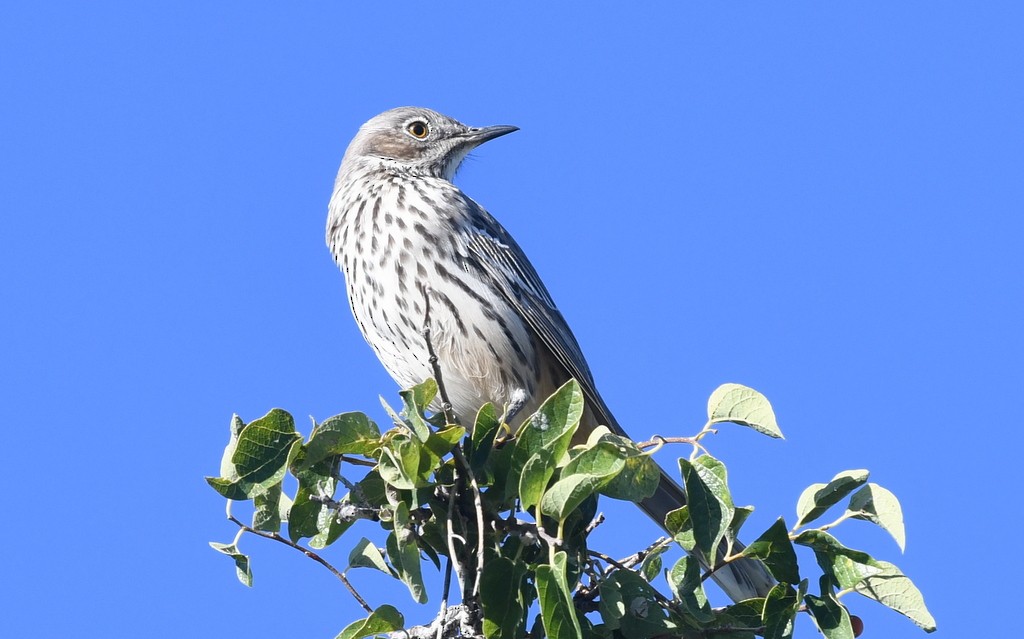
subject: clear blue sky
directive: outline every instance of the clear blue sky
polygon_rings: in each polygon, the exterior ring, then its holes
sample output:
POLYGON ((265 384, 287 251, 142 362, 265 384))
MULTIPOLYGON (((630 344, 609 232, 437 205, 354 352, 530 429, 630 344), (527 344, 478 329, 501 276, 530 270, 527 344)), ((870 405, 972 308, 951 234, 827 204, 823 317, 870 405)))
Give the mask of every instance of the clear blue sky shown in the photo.
MULTIPOLYGON (((981 611, 1019 593, 1020 565, 1001 536, 1019 469, 1024 309, 1024 44, 1024 4, 1009 2, 789 3, 784 7, 749 3, 581 4, 575 8, 330 2, 40 2, 5 3, 0 19, 0 392, 7 427, 0 455, 9 484, 0 539, 0 636, 9 637, 332 636, 360 612, 328 572, 279 545, 250 538, 256 579, 253 590, 237 584, 230 564, 205 545, 235 534, 202 476, 216 473, 232 412, 250 420, 279 405, 304 420, 361 408, 383 422, 377 394, 394 397, 394 387, 357 332, 322 236, 327 203, 344 147, 361 122, 387 108, 409 104, 433 107, 473 125, 516 124, 523 130, 482 147, 459 174, 458 183, 506 224, 529 254, 580 339, 607 402, 635 437, 696 432, 709 391, 728 380, 759 388, 773 401, 787 441, 771 441, 737 428, 724 430, 709 446, 729 465, 736 501, 759 506, 751 527, 788 517, 802 488, 842 470, 863 467, 903 500, 908 534, 906 555, 873 526, 856 521, 838 530, 852 544, 895 562, 919 584, 944 636, 997 636, 1013 621, 981 611)), ((631 510, 603 504, 629 523, 603 532, 610 552, 628 552, 657 534, 631 510)), ((396 603, 416 622, 433 616, 438 598, 417 612, 399 585, 356 574, 372 604, 396 603)), ((871 637, 923 636, 896 614, 851 597, 871 637)), ((330 555, 344 565, 348 543, 330 555)))

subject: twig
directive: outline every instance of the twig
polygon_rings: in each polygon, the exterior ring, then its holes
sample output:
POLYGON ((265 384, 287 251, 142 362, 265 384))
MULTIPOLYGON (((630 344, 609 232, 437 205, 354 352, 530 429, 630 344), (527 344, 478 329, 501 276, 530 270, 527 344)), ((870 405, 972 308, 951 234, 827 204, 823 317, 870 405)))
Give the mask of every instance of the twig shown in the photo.
POLYGON ((455 535, 453 523, 454 510, 455 506, 456 486, 453 485, 449 494, 449 503, 447 519, 447 525, 448 533, 446 537, 449 553, 449 557, 455 567, 456 574, 458 575, 459 584, 463 599, 465 598, 465 572, 458 559, 458 555, 454 543, 455 535))
POLYGON ((475 637, 475 632, 471 623, 473 612, 470 606, 463 604, 448 607, 443 615, 439 615, 433 622, 427 625, 416 626, 383 634, 391 639, 435 639, 439 637, 455 637, 455 626, 459 626, 462 637, 475 637))
MULTIPOLYGON (((473 585, 472 592, 473 597, 478 597, 484 562, 484 519, 481 495, 477 481, 470 465, 459 445, 453 449, 454 456, 468 479, 473 495, 477 527, 477 545, 476 578, 473 585)), ((438 358, 431 342, 430 321, 430 288, 424 293, 425 303, 423 336, 425 341, 432 370, 442 401, 442 407, 447 423, 458 424, 457 416, 455 415, 444 384, 438 358)))
POLYGON ((637 443, 637 448, 643 450, 657 446, 659 447, 667 443, 676 443, 696 445, 697 443, 694 437, 666 437, 659 435, 654 435, 651 440, 637 443))
POLYGON ((278 534, 254 529, 234 517, 229 515, 228 519, 240 527, 244 532, 248 532, 264 538, 275 540, 300 552, 324 566, 341 581, 365 611, 373 614, 373 610, 359 594, 345 576, 332 565, 316 553, 285 538, 278 534))
POLYGON ((665 444, 688 444, 694 447, 694 453, 698 450, 708 453, 707 449, 699 442, 700 435, 705 433, 715 431, 703 431, 695 437, 665 437, 658 435, 654 435, 651 440, 637 443, 637 447, 642 450, 650 448, 655 448, 655 452, 665 444))
POLYGON ((620 563, 630 569, 634 566, 643 562, 651 553, 655 552, 661 547, 669 545, 673 539, 664 536, 657 539, 645 549, 627 557, 619 560, 620 563))
MULTIPOLYGON (((592 550, 587 550, 588 554, 592 556, 597 557, 621 570, 632 571, 632 568, 620 562, 601 552, 592 550)), ((671 606, 671 601, 669 600, 656 590, 652 590, 655 597, 659 602, 667 606, 671 606)), ((606 576, 610 575, 610 571, 606 576)), ((638 555, 642 553, 637 553, 638 555)))
POLYGON ((340 455, 340 460, 355 465, 370 467, 377 467, 378 462, 374 461, 366 460, 355 458, 345 455, 340 455))
POLYGON ((431 340, 430 317, 430 297, 431 289, 427 288, 423 290, 425 307, 424 314, 424 322, 422 334, 425 341, 428 354, 428 360, 432 367, 435 381, 438 387, 438 392, 442 400, 442 409, 447 423, 457 424, 458 422, 444 386, 438 358, 433 348, 431 340))
POLYGON ((477 481, 468 461, 461 450, 461 445, 457 445, 453 450, 453 454, 468 478, 473 496, 477 527, 477 545, 476 578, 472 591, 472 597, 478 596, 484 563, 484 517, 481 494, 477 481))
POLYGON ((589 523, 584 532, 585 537, 590 534, 590 533, 605 521, 605 517, 603 513, 598 513, 596 517, 589 523))
MULTIPOLYGON (((446 564, 445 577, 444 582, 442 600, 437 620, 443 620, 447 614, 448 604, 448 600, 450 591, 452 568, 452 559, 450 556, 446 564)), ((442 639, 444 627, 443 623, 438 623, 436 639, 442 639)))
POLYGON ((351 522, 360 519, 366 519, 374 521, 380 521, 379 510, 371 507, 359 505, 351 502, 341 501, 337 501, 331 498, 314 495, 310 495, 309 500, 313 502, 321 504, 335 512, 337 518, 346 522, 351 522))
POLYGON ((630 567, 625 565, 619 561, 599 551, 587 549, 590 556, 596 557, 617 568, 624 570, 631 570, 630 567))

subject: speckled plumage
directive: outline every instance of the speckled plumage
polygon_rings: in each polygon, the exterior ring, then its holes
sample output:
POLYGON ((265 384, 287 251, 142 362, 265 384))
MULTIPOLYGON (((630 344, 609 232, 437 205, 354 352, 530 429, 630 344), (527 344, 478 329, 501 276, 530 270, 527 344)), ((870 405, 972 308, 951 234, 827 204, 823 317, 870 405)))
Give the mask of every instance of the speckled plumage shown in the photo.
MULTIPOLYGON (((470 424, 482 403, 490 402, 507 410, 511 425, 531 413, 563 383, 575 377, 584 392, 587 407, 579 430, 585 435, 601 423, 625 435, 600 396, 579 345, 527 257, 501 224, 451 182, 466 154, 481 143, 513 131, 515 127, 470 128, 435 111, 406 106, 380 114, 364 124, 350 144, 342 161, 329 207, 326 241, 338 266, 344 271, 351 308, 360 330, 392 377, 405 388, 433 375, 423 334, 428 298, 431 344, 436 352, 449 399, 463 424, 470 424)), ((765 594, 773 582, 759 563, 743 560, 713 575, 735 600, 765 594)), ((657 493, 639 505, 663 527, 665 514, 686 502, 682 489, 663 472, 657 493)))

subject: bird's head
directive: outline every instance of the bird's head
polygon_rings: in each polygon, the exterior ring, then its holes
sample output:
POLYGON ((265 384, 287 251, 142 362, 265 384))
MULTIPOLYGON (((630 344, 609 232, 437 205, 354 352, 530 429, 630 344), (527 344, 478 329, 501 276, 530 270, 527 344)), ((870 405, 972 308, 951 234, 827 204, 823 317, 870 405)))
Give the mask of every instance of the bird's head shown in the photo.
POLYGON ((479 128, 466 126, 454 119, 432 110, 418 107, 400 107, 379 114, 362 125, 346 151, 342 166, 367 159, 378 158, 396 163, 415 175, 442 178, 451 181, 463 160, 470 151, 487 141, 518 130, 515 126, 500 125, 479 128))

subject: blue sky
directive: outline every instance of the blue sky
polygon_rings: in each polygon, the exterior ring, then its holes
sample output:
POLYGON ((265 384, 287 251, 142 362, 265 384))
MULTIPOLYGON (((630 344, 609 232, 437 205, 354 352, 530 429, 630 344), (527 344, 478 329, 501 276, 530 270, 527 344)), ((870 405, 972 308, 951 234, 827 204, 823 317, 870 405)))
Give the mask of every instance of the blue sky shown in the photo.
MULTIPOLYGON (((723 381, 752 385, 771 398, 787 441, 771 441, 738 428, 724 430, 709 446, 729 466, 736 501, 758 506, 751 528, 789 518, 801 489, 845 469, 864 468, 902 499, 908 532, 906 554, 868 523, 851 522, 837 531, 850 544, 895 562, 917 582, 946 636, 990 636, 1004 631, 1007 618, 980 612, 1020 589, 1004 535, 1022 442, 1016 423, 1022 383, 1024 142, 1024 57, 1020 3, 731 3, 599 4, 562 7, 353 3, 201 3, 9 2, 0 12, 0 386, 7 427, 0 455, 10 481, 4 526, 0 527, 0 636, 110 636, 333 636, 360 611, 328 572, 277 544, 248 539, 257 581, 247 590, 205 542, 233 537, 220 500, 201 478, 216 473, 232 412, 249 421, 280 405, 300 420, 360 409, 384 422, 376 395, 395 391, 351 321, 341 279, 322 240, 333 177, 350 136, 372 114, 404 104, 430 106, 473 125, 516 124, 522 131, 484 146, 469 159, 456 181, 506 225, 531 257, 578 336, 607 402, 637 439, 699 430, 706 396, 723 381)), ((658 534, 627 507, 606 502, 605 549, 626 554, 658 534)), ((432 617, 438 597, 417 611, 400 587, 365 574, 356 577, 372 604, 396 603, 413 622, 432 617)), ((871 637, 918 637, 922 633, 896 614, 851 598, 871 637)), ((343 565, 350 546, 342 542, 332 556, 343 565)))

